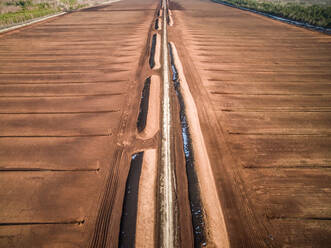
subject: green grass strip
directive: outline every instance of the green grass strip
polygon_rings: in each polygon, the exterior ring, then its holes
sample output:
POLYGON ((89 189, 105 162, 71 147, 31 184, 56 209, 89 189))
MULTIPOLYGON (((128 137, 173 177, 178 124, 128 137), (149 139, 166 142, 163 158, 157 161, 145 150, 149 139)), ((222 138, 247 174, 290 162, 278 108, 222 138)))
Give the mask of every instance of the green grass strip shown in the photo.
POLYGON ((40 9, 24 10, 17 12, 11 12, 4 14, 0 15, 0 25, 7 25, 24 22, 28 20, 44 16, 56 13, 59 10, 55 9, 50 9, 40 9))
POLYGON ((16 1, 9 1, 4 3, 5 5, 10 6, 15 6, 20 7, 20 10, 13 12, 9 12, 4 14, 0 14, 0 26, 6 26, 19 23, 22 23, 31 19, 37 18, 49 15, 54 14, 61 11, 71 11, 82 8, 88 6, 88 4, 78 4, 78 0, 60 0, 61 5, 52 5, 46 2, 43 2, 38 4, 34 4, 32 0, 18 0, 16 1))
POLYGON ((294 3, 287 3, 265 2, 260 2, 253 0, 213 0, 216 2, 226 2, 238 7, 242 7, 255 10, 276 16, 296 21, 307 23, 316 26, 327 28, 331 28, 331 6, 327 6, 313 5, 306 6, 294 3))

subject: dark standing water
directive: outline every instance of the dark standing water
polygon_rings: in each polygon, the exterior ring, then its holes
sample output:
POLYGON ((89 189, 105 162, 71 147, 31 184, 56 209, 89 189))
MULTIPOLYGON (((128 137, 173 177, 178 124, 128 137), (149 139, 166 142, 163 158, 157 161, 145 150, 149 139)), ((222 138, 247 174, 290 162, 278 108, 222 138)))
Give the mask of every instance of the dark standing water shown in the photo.
POLYGON ((153 69, 155 65, 155 55, 156 39, 156 34, 154 34, 152 38, 152 43, 150 55, 149 62, 151 68, 153 69))
POLYGON ((123 203, 123 207, 120 227, 119 242, 119 247, 124 248, 128 248, 135 247, 136 220, 137 216, 138 193, 139 189, 139 181, 141 173, 142 164, 143 158, 143 152, 138 152, 140 153, 133 154, 131 161, 130 168, 126 184, 125 194, 123 203))
POLYGON ((155 24, 155 30, 158 30, 159 26, 159 19, 156 19, 155 24))
POLYGON ((145 129, 146 125, 147 118, 148 112, 149 99, 150 91, 150 85, 151 79, 150 77, 145 80, 145 82, 144 87, 142 91, 140 106, 140 109, 137 122, 137 128, 139 132, 143 131, 145 129))

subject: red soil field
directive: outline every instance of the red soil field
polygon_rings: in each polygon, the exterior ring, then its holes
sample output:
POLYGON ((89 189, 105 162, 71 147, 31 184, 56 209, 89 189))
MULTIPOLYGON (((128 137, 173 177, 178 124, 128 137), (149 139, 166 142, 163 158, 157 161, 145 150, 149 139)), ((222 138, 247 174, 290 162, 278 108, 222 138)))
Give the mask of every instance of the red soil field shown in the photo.
MULTIPOLYGON (((163 53, 163 13, 159 1, 124 0, 112 4, 81 10, 8 32, 0 33, 0 247, 121 247, 126 233, 121 229, 125 226, 137 231, 131 238, 137 247, 160 247, 160 204, 159 183, 161 160, 163 85, 163 53), (137 218, 123 224, 124 209, 137 218), (138 115, 143 117, 141 132, 137 129, 138 115), (133 189, 137 195, 131 195, 130 180, 139 186, 133 189), (155 47, 151 49, 153 34, 157 34, 155 47), (129 197, 138 204, 124 205, 129 197), (139 152, 139 161, 134 161, 135 157, 139 152), (131 170, 138 163, 139 169, 131 170), (159 25, 155 31, 155 19, 159 25)), ((168 39, 173 56, 168 59, 176 68, 190 134, 200 198, 203 208, 205 242, 207 247, 325 247, 331 242, 331 90, 331 36, 276 21, 251 13, 203 0, 169 0, 168 39)), ((198 247, 193 223, 189 177, 186 171, 187 160, 180 117, 183 111, 180 99, 171 82, 170 93, 172 166, 175 185, 174 190, 175 247, 198 247)))

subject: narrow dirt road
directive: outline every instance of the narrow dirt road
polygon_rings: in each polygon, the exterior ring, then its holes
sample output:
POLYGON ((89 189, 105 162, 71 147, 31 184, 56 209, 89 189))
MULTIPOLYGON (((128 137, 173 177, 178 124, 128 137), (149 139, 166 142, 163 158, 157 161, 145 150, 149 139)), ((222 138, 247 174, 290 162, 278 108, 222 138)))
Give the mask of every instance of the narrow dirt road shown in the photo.
POLYGON ((276 21, 254 14, 204 0, 143 1, 124 0, 108 5, 81 10, 9 32, 0 34, 0 247, 224 247, 327 247, 331 240, 331 138, 331 37, 276 21))

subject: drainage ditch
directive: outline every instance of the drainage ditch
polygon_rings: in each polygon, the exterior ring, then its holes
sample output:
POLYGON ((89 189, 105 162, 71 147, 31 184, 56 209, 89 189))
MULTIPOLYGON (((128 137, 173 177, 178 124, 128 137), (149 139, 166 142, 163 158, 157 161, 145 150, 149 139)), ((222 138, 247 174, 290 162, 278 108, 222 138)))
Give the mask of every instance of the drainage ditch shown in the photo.
POLYGON ((153 69, 155 65, 155 55, 156 39, 156 34, 154 34, 152 38, 152 43, 150 55, 149 62, 151 69, 153 69))
POLYGON ((137 218, 138 190, 139 192, 139 181, 141 173, 143 157, 144 153, 140 152, 132 155, 131 163, 129 172, 126 184, 125 194, 123 203, 123 207, 120 227, 119 242, 119 247, 124 248, 131 247, 135 247, 136 222, 137 218))
POLYGON ((206 245, 206 239, 205 228, 204 215, 201 200, 200 193, 199 184, 195 169, 194 158, 191 136, 189 130, 189 128, 185 111, 185 105, 183 97, 181 93, 180 86, 180 81, 176 67, 175 67, 172 50, 170 43, 168 43, 169 51, 170 55, 172 75, 172 79, 180 107, 180 119, 184 152, 185 158, 186 171, 188 182, 188 190, 190 205, 192 220, 192 224, 194 239, 194 247, 200 247, 206 245))
POLYGON ((139 132, 141 132, 145 129, 146 125, 147 117, 148 113, 149 97, 150 93, 150 89, 151 77, 150 77, 145 80, 145 82, 144 87, 142 91, 140 106, 140 109, 137 122, 137 128, 139 132))

